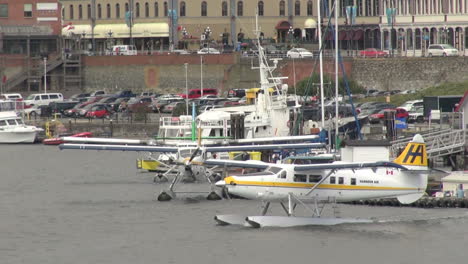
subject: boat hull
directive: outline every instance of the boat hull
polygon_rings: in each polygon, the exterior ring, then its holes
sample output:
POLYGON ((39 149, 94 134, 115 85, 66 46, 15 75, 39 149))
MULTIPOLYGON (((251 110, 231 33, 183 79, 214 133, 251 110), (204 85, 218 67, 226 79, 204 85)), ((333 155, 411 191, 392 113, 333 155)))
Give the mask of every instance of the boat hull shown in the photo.
POLYGON ((15 143, 34 143, 36 138, 37 133, 36 131, 22 132, 18 132, 0 131, 0 143, 14 144, 15 143))

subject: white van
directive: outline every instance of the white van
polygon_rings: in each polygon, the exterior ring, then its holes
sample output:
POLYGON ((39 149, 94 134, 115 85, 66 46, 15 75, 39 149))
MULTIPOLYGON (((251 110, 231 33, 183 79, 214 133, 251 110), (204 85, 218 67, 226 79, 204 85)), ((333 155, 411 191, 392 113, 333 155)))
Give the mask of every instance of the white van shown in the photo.
POLYGON ((32 94, 27 97, 24 101, 25 105, 37 105, 35 106, 43 105, 47 105, 51 102, 60 102, 64 100, 63 95, 60 93, 43 93, 39 94, 32 94))
POLYGON ((117 45, 112 47, 112 55, 137 55, 137 50, 135 46, 133 45, 117 45))
POLYGON ((459 51, 455 48, 452 46, 448 44, 432 44, 428 46, 427 54, 429 57, 436 56, 444 56, 442 57, 451 56, 457 56, 459 55, 459 51))
POLYGON ((6 100, 21 101, 23 99, 21 95, 22 94, 16 93, 10 93, 6 94, 1 94, 0 96, 0 100, 6 100))

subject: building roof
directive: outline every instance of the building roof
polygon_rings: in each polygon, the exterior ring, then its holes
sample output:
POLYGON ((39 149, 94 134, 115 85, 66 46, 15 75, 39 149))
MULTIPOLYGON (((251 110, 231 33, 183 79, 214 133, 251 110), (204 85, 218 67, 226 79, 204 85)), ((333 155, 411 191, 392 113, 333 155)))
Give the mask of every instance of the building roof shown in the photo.
POLYGON ((468 183, 468 171, 455 171, 457 172, 453 172, 447 176, 442 178, 442 182, 459 183, 468 183))
POLYGON ((464 94, 455 110, 455 112, 459 112, 462 108, 463 109, 465 103, 467 103, 468 101, 467 96, 468 98, 468 89, 464 94))

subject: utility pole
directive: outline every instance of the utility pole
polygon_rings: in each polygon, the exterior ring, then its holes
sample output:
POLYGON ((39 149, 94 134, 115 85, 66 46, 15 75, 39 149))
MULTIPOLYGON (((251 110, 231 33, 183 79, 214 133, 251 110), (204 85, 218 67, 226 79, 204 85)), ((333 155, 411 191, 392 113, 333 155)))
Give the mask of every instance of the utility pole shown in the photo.
POLYGON ((188 89, 188 63, 184 63, 185 71, 185 78, 186 94, 186 115, 190 114, 189 113, 189 106, 188 89))
POLYGON ((44 93, 47 93, 47 56, 43 56, 44 70, 44 93))
POLYGON ((129 23, 130 27, 129 26, 130 30, 129 32, 130 34, 130 45, 133 45, 133 36, 132 31, 133 23, 133 19, 134 13, 133 15, 134 5, 133 7, 134 1, 132 0, 128 0, 130 1, 129 8, 130 15, 130 19, 129 23))
POLYGON ((201 54, 200 59, 200 77, 201 77, 200 81, 201 97, 203 97, 203 57, 201 54))
POLYGON ((95 40, 95 36, 94 31, 96 23, 96 0, 92 0, 91 3, 91 27, 92 33, 91 31, 92 43, 92 50, 94 56, 96 50, 95 49, 96 45, 95 40))

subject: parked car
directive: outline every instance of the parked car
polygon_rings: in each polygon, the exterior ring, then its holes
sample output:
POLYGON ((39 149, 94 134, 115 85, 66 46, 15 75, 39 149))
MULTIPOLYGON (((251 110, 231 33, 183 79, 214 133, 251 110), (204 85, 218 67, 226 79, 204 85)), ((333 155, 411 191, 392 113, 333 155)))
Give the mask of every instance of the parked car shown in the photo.
POLYGON ((149 112, 151 111, 151 107, 150 107, 153 100, 152 97, 147 96, 145 97, 135 97, 130 99, 127 104, 127 108, 129 112, 135 112, 142 111, 143 108, 144 110, 144 112, 149 112))
POLYGON ((171 103, 178 101, 182 101, 184 100, 183 98, 179 98, 175 97, 177 98, 173 98, 157 100, 156 101, 152 103, 151 107, 153 112, 155 113, 162 112, 162 111, 164 107, 165 106, 171 103))
POLYGON ((451 56, 457 56, 459 55, 459 51, 455 48, 449 44, 430 44, 427 50, 427 56, 431 57, 434 56, 444 56, 442 57, 451 56))
POLYGON ((92 97, 95 96, 101 96, 106 94, 105 91, 101 90, 97 90, 93 92, 89 95, 92 97))
POLYGON ((385 109, 384 109, 375 114, 370 115, 369 118, 369 122, 372 123, 377 123, 383 120, 385 115, 384 113, 388 111, 394 111, 395 113, 395 118, 404 118, 407 120, 409 115, 407 111, 406 110, 402 108, 398 108, 392 109, 387 108, 385 109))
POLYGON ((412 111, 413 108, 417 108, 425 106, 423 100, 411 100, 406 102, 402 105, 398 107, 406 110, 407 111, 412 111))
POLYGON ((78 117, 78 113, 81 109, 85 107, 86 105, 85 103, 81 103, 76 105, 72 108, 64 111, 64 115, 68 117, 78 117))
POLYGON ((228 98, 232 98, 234 97, 241 98, 245 96, 246 96, 246 90, 244 89, 232 89, 228 91, 228 98))
POLYGON ((408 121, 408 123, 423 123, 425 119, 424 118, 424 108, 422 107, 418 107, 413 111, 409 112, 408 121))
POLYGON ((367 49, 360 51, 360 56, 365 57, 387 57, 388 55, 388 51, 378 50, 374 48, 367 48, 367 49))
POLYGON ((184 102, 182 101, 175 101, 173 102, 168 104, 162 107, 162 109, 160 111, 163 113, 172 113, 172 112, 176 107, 179 104, 184 104, 184 102))
POLYGON ((87 111, 85 115, 86 118, 108 118, 111 114, 112 113, 110 108, 104 104, 94 104, 96 105, 92 105, 87 111))
POLYGON ((81 98, 86 98, 91 96, 91 94, 89 93, 78 93, 80 94, 75 94, 69 97, 69 100, 79 100, 81 98))
POLYGON ((309 51, 303 48, 293 48, 287 52, 287 57, 290 58, 312 58, 313 56, 312 52, 309 51))
POLYGON ((115 97, 135 97, 136 95, 130 90, 124 90, 117 92, 115 95, 115 97))
POLYGON ((63 115, 66 110, 71 109, 80 103, 77 101, 64 101, 62 102, 53 102, 49 103, 49 107, 51 111, 52 115, 54 113, 58 113, 62 115, 63 115))
MULTIPOLYGON (((76 115, 76 117, 87 117, 88 112, 93 111, 98 111, 100 112, 96 115, 104 115, 104 110, 103 112, 102 107, 106 108, 106 110, 107 110, 107 106, 104 104, 94 103, 92 104, 86 105, 80 109, 75 113, 76 115), (98 107, 99 106, 101 107, 98 107)), ((108 110, 109 113, 111 111, 109 110, 108 110)))
POLYGON ((212 48, 203 48, 198 51, 197 50, 197 54, 220 54, 220 51, 216 49, 212 48))
MULTIPOLYGON (((203 92, 201 89, 192 89, 188 90, 188 97, 190 99, 200 98, 200 97, 209 95, 213 95, 217 96, 218 92, 217 89, 211 88, 203 88, 203 92)), ((182 98, 186 98, 187 96, 187 94, 183 93, 182 93, 178 95, 182 98)))
POLYGON ((119 109, 119 107, 123 101, 126 102, 127 102, 131 99, 128 97, 120 97, 122 98, 118 98, 113 102, 109 104, 108 104, 112 110, 112 111, 117 112, 119 109))

